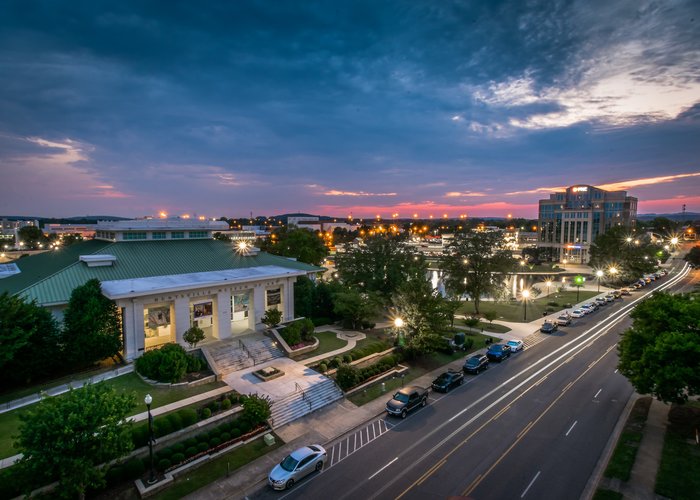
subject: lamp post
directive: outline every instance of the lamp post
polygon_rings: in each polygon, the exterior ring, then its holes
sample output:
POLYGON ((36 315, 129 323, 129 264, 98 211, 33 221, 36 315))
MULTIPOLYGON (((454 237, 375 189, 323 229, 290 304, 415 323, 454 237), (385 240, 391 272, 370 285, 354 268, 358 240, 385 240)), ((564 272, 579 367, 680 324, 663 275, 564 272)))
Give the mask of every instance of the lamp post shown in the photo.
POLYGON ((597 270, 596 273, 596 275, 598 283, 598 293, 600 293, 600 281, 604 274, 605 273, 601 270, 597 270))
POLYGON ((394 325, 397 330, 398 342, 400 346, 403 346, 405 342, 404 341, 402 334, 403 333, 402 328, 403 330, 404 323, 403 319, 399 317, 397 317, 394 321, 394 325))
POLYGON ((153 445, 155 441, 153 433, 153 418, 151 412, 152 395, 148 394, 144 397, 144 401, 147 407, 148 417, 148 421, 149 437, 148 442, 149 446, 150 468, 150 475, 148 481, 149 484, 152 484, 156 482, 153 454, 153 445))
POLYGON ((530 295, 530 291, 526 289, 522 291, 522 295, 524 307, 524 322, 526 322, 527 316, 527 301, 530 295))
POLYGON ((585 280, 582 275, 578 275, 574 277, 574 284, 577 288, 577 304, 579 301, 580 289, 583 284, 585 280))
POLYGON ((613 281, 615 276, 619 271, 615 266, 614 266, 609 269, 609 270, 610 275, 613 277, 613 281))
POLYGON ((549 296, 551 292, 552 281, 553 280, 549 279, 545 281, 545 284, 547 288, 547 296, 549 296))

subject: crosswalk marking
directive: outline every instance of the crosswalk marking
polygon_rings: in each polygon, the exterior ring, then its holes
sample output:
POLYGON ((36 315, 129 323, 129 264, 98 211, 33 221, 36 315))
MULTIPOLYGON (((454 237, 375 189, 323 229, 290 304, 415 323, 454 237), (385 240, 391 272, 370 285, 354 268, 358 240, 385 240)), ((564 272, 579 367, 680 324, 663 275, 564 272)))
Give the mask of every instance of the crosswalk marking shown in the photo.
POLYGON ((332 467, 363 447, 375 440, 385 433, 391 430, 393 426, 384 419, 379 419, 370 423, 361 429, 334 444, 329 451, 330 460, 327 467, 332 467))

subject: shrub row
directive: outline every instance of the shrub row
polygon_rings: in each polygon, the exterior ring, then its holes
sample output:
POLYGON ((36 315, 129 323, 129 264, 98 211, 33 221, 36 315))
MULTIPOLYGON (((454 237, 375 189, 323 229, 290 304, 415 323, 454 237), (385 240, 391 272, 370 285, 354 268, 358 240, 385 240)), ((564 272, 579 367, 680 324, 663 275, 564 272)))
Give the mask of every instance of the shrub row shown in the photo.
POLYGON ((288 324, 283 328, 279 330, 281 336, 289 346, 297 345, 305 341, 311 340, 312 335, 314 331, 314 324, 312 320, 308 318, 304 318, 288 324))
POLYGON ((178 383, 187 373, 200 371, 208 366, 206 362, 199 357, 187 354, 183 347, 177 344, 167 344, 160 348, 148 351, 136 360, 135 366, 137 371, 146 377, 160 382, 171 383, 178 383))
POLYGON ((338 356, 325 360, 318 365, 319 371, 324 372, 329 368, 338 368, 343 362, 348 364, 352 362, 366 357, 376 353, 384 351, 390 347, 388 344, 382 341, 375 341, 361 348, 357 348, 343 355, 342 357, 338 356))
POLYGON ((385 372, 391 369, 400 363, 402 359, 401 354, 390 354, 383 357, 375 363, 370 366, 362 368, 358 368, 352 365, 346 364, 342 364, 338 369, 336 373, 336 380, 341 389, 346 390, 362 383, 368 379, 385 372))
MULTIPOLYGON (((214 413, 231 408, 233 404, 237 404, 240 398, 237 393, 228 393, 221 396, 217 399, 198 409, 190 408, 184 408, 166 415, 153 417, 153 429, 155 437, 161 437, 190 426, 194 424, 199 420, 209 418, 214 413)), ((132 440, 136 448, 148 445, 148 427, 147 422, 142 422, 132 428, 132 440)))

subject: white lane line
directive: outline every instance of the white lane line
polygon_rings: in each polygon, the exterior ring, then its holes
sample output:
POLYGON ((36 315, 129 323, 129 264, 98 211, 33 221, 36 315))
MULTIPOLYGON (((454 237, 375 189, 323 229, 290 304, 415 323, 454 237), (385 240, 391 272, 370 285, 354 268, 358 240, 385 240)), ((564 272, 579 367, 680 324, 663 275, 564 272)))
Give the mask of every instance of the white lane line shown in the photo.
POLYGON ((594 396, 594 399, 596 399, 601 392, 602 391, 602 387, 601 390, 600 388, 594 396))
POLYGON ((348 438, 346 440, 346 454, 344 458, 345 458, 350 455, 349 440, 349 435, 348 438))
POLYGON ((354 441, 353 452, 357 449, 357 433, 355 433, 354 437, 354 441))
POLYGON ((569 437, 568 436, 573 429, 574 427, 577 423, 577 421, 575 421, 571 426, 567 432, 566 432, 565 436, 569 437))
POLYGON ((360 447, 364 446, 363 445, 363 435, 362 431, 357 432, 359 433, 360 437, 360 447))
POLYGON ((535 481, 539 476, 541 472, 542 471, 538 471, 537 473, 527 487, 523 492, 520 497, 521 498, 523 498, 527 493, 535 481))
POLYGON ((369 426, 365 428, 365 429, 367 436, 367 440, 368 444, 370 442, 369 431, 369 426))
POLYGON ((383 467, 377 471, 372 475, 367 479, 370 480, 380 473, 392 464, 398 460, 398 457, 395 457, 393 460, 388 463, 383 467))
POLYGON ((371 427, 372 431, 372 440, 376 439, 376 433, 373 423, 371 427))
POLYGON ((334 462, 334 454, 335 446, 331 448, 331 466, 333 466, 334 462))

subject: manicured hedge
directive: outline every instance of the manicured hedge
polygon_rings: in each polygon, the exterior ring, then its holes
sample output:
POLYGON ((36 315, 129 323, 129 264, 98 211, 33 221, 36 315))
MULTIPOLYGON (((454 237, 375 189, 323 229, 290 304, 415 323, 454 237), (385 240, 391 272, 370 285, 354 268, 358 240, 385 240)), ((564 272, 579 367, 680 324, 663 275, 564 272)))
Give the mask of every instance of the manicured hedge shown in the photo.
POLYGON ((281 336, 289 346, 297 345, 305 341, 310 340, 314 330, 314 324, 311 319, 306 318, 304 319, 298 320, 288 324, 283 328, 279 330, 281 336))
POLYGON ((362 368, 358 368, 348 364, 342 364, 338 369, 336 373, 336 380, 341 389, 346 390, 362 383, 368 379, 385 372, 391 369, 400 363, 402 359, 401 354, 397 353, 387 355, 381 358, 376 362, 370 366, 362 368))

